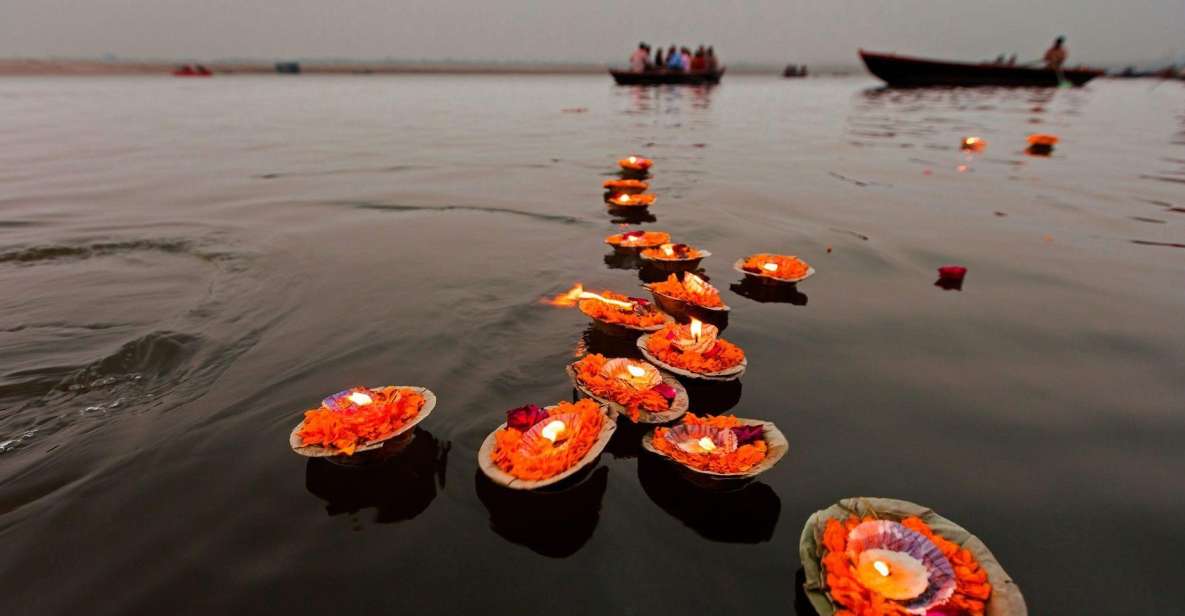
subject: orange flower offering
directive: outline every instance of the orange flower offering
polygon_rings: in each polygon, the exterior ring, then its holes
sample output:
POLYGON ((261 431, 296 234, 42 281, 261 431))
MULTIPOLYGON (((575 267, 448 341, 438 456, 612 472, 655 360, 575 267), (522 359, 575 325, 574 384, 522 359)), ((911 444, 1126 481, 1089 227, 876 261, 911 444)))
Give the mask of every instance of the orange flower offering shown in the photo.
POLYGON ((648 182, 642 180, 632 179, 613 179, 604 181, 603 186, 605 189, 615 193, 635 194, 645 192, 649 186, 648 182))
POLYGON ((709 283, 693 273, 687 272, 681 281, 675 274, 670 274, 665 281, 651 284, 647 286, 652 292, 702 307, 715 308, 725 308, 724 304, 717 289, 709 283))
POLYGON ((762 425, 746 425, 734 416, 711 416, 699 417, 692 413, 687 413, 680 424, 670 428, 656 427, 650 442, 655 450, 692 469, 720 474, 741 474, 747 472, 765 459, 769 448, 762 425))
POLYGON ((987 147, 987 141, 979 137, 969 136, 962 139, 961 149, 967 151, 978 152, 982 151, 987 147))
POLYGON ((768 278, 785 281, 798 281, 810 275, 811 269, 809 264, 795 256, 766 253, 759 253, 743 258, 740 268, 746 273, 768 278))
POLYGON ((1032 134, 1027 137, 1028 143, 1032 146, 1040 146, 1051 147, 1055 145, 1059 142, 1059 138, 1055 135, 1049 134, 1032 134))
POLYGON ((425 397, 412 388, 386 387, 371 390, 364 387, 356 387, 325 398, 320 408, 306 411, 304 420, 297 432, 301 446, 318 446, 336 450, 345 455, 352 455, 359 446, 386 439, 418 415, 425 404, 425 397))
POLYGON ((836 518, 827 518, 822 540, 823 556, 820 562, 829 597, 837 607, 836 616, 907 616, 911 614, 929 614, 981 616, 992 593, 987 573, 968 550, 938 535, 919 517, 906 517, 899 522, 868 516, 861 518, 853 515, 842 521, 836 518))
POLYGON ((618 160, 618 162, 621 168, 627 171, 642 172, 647 171, 653 164, 653 160, 634 155, 618 160))
POLYGON ((609 421, 596 402, 586 399, 575 403, 561 402, 547 409, 539 409, 535 404, 508 411, 506 427, 496 431, 494 447, 490 455, 496 467, 516 478, 526 480, 544 480, 565 472, 582 461, 589 453, 600 438, 604 422, 609 421))
POLYGON ((663 383, 662 376, 654 366, 643 361, 622 358, 608 359, 599 354, 590 354, 573 364, 576 378, 580 384, 595 396, 609 400, 626 407, 632 420, 638 422, 640 409, 652 413, 659 413, 669 410, 677 392, 674 388, 663 383))
POLYGON ((693 318, 689 324, 668 323, 663 329, 648 336, 645 342, 646 350, 658 361, 674 367, 698 374, 707 374, 727 371, 740 365, 745 359, 744 351, 735 345, 717 337, 719 328, 693 318))
POLYGON ((641 254, 644 258, 666 261, 679 261, 703 258, 706 254, 705 252, 686 244, 678 244, 666 243, 654 248, 643 250, 641 254))
POLYGON ((665 232, 657 231, 645 231, 637 230, 608 236, 605 240, 606 243, 617 248, 635 248, 640 249, 654 247, 670 242, 670 234, 665 232))
POLYGON ((640 194, 618 193, 608 197, 607 202, 613 207, 647 207, 656 201, 656 195, 652 194, 640 194))

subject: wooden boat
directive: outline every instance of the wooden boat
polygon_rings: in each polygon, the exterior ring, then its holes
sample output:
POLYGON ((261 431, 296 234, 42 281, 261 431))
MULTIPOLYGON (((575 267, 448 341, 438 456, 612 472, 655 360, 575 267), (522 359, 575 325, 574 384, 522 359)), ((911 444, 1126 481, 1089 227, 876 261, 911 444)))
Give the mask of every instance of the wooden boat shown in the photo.
POLYGON ((209 69, 201 65, 185 65, 173 71, 173 76, 182 77, 208 77, 213 75, 213 72, 209 69))
POLYGON ((1081 86, 1104 73, 1100 69, 1064 69, 1060 72, 1045 68, 1037 68, 991 64, 979 64, 939 61, 859 50, 859 54, 870 72, 894 87, 951 86, 1011 86, 1056 87, 1064 80, 1075 86, 1081 86))
POLYGON ((718 84, 725 71, 724 67, 714 71, 697 71, 693 72, 658 70, 651 70, 643 72, 609 69, 610 73, 618 85, 707 85, 718 84))

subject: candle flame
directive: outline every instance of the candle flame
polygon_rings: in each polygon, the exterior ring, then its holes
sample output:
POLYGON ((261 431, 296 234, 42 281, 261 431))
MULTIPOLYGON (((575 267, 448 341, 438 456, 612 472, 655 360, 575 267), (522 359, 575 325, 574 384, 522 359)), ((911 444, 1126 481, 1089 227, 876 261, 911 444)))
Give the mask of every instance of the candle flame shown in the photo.
POLYGON ((690 333, 694 339, 698 340, 700 338, 702 331, 702 323, 699 319, 692 318, 690 325, 690 333))
POLYGON ((698 440, 698 444, 704 451, 709 452, 713 451, 717 448, 715 444, 711 438, 705 436, 698 440))
POLYGON ((684 275, 683 284, 687 290, 694 293, 700 293, 705 291, 709 286, 707 282, 695 274, 689 272, 684 275))
POLYGON ((631 164, 633 164, 637 163, 637 159, 638 160, 636 156, 629 156, 628 159, 631 164))
POLYGON ((572 288, 565 292, 561 293, 550 299, 546 298, 542 300, 543 303, 559 307, 569 307, 577 305, 580 300, 588 299, 592 299, 616 306, 624 310, 634 310, 634 302, 611 299, 592 292, 585 291, 581 283, 576 283, 572 288))
POLYGON ((890 569, 888 565, 884 562, 880 560, 876 560, 873 564, 873 568, 881 575, 884 577, 888 577, 890 574, 890 569))
POLYGON ((563 432, 566 427, 564 422, 559 420, 552 420, 541 429, 540 435, 549 441, 554 444, 559 436, 563 432))
POLYGON ((628 365, 626 368, 629 374, 636 378, 640 378, 646 376, 646 371, 638 366, 632 365, 628 365))
POLYGON ((360 406, 371 404, 374 400, 368 395, 361 392, 353 392, 346 397, 354 404, 360 406))
POLYGON ((619 203, 627 203, 631 200, 629 196, 630 195, 622 193, 617 199, 619 203))
POLYGON ((664 254, 668 256, 673 256, 674 254, 673 244, 668 243, 662 245, 661 248, 664 254))
POLYGON ((763 264, 762 268, 768 271, 773 272, 778 269, 778 264, 771 262, 763 264))

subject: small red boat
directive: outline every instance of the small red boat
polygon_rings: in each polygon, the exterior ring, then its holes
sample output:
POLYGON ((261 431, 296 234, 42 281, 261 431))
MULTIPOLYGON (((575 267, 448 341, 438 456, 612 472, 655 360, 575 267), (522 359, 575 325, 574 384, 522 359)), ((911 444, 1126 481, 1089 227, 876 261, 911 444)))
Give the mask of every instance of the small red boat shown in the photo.
POLYGON ((979 64, 939 61, 860 50, 859 54, 870 72, 894 87, 953 86, 1009 86, 1056 87, 1065 82, 1075 86, 1081 86, 1105 72, 1101 70, 1082 68, 1055 71, 1051 69, 995 64, 979 64))
POLYGON ((208 77, 213 75, 213 72, 209 69, 201 65, 185 65, 173 71, 172 75, 179 77, 208 77))

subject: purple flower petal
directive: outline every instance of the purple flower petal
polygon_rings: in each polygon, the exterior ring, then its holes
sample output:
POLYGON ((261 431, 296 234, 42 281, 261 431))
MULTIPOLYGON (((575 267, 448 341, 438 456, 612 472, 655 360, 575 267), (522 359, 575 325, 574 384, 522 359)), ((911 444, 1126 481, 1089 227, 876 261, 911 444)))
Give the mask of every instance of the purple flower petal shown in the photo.
POLYGON ((747 444, 762 438, 764 433, 764 427, 761 425, 744 425, 731 428, 731 430, 736 436, 738 441, 738 445, 742 445, 747 444))
POLYGON ((677 391, 671 386, 664 383, 654 386, 652 389, 669 401, 674 400, 677 395, 677 391))
POLYGON ((507 411, 507 427, 525 432, 537 423, 548 416, 547 412, 536 405, 532 404, 523 406, 507 411))

